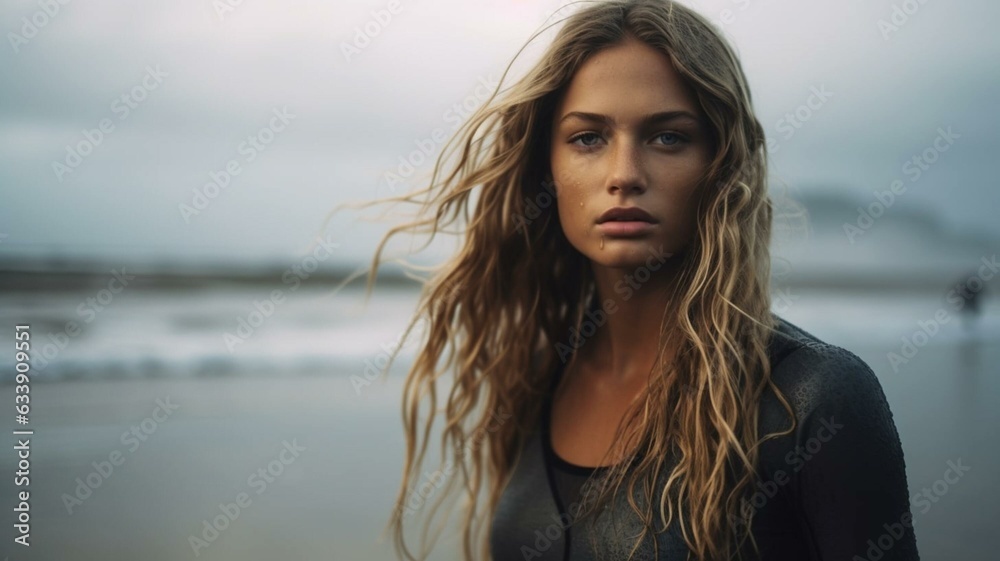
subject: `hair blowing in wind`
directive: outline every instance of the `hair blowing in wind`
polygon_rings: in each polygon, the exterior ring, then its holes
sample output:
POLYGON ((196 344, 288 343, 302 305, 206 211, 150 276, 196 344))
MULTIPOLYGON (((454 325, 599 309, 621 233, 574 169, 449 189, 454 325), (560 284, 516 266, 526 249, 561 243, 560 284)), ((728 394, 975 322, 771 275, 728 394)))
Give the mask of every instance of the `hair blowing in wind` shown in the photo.
POLYGON ((551 117, 559 95, 587 57, 630 36, 665 53, 693 90, 713 132, 715 151, 703 181, 694 237, 681 256, 680 278, 661 323, 656 375, 619 424, 615 455, 630 460, 616 464, 602 484, 602 498, 622 491, 645 528, 636 543, 676 521, 696 559, 730 559, 748 537, 752 510, 743 499, 751 492, 758 451, 757 416, 759 397, 770 386, 791 415, 791 407, 771 381, 767 345, 773 326, 769 292, 772 204, 766 189, 765 133, 754 114, 747 82, 735 52, 708 20, 680 4, 662 0, 588 2, 567 19, 539 61, 516 84, 503 88, 509 65, 495 93, 459 128, 440 154, 426 188, 362 204, 409 203, 419 208, 414 220, 391 228, 379 243, 369 270, 366 297, 370 294, 388 240, 400 234, 433 236, 449 233, 460 236, 460 250, 425 279, 415 314, 403 334, 406 340, 420 323, 417 354, 405 380, 402 410, 406 447, 401 486, 389 524, 400 559, 425 559, 451 516, 452 498, 464 498, 459 516, 464 560, 487 559, 489 522, 528 434, 538 422, 543 398, 560 354, 594 302, 595 287, 588 261, 566 240, 546 178, 551 117), (441 465, 424 466, 440 413, 441 465), (404 525, 424 521, 417 550, 405 540, 404 525), (432 521, 444 513, 437 532, 428 540, 432 521), (679 349, 674 361, 663 360, 665 349, 679 349), (429 484, 427 473, 439 473, 429 484))

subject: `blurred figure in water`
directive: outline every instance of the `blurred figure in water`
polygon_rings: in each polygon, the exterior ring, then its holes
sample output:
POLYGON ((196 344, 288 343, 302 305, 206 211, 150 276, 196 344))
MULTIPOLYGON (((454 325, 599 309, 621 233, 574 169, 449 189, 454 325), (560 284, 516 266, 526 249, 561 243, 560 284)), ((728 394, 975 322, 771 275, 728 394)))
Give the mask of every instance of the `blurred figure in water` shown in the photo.
POLYGON ((948 293, 947 300, 950 304, 954 305, 961 314, 963 327, 967 330, 974 328, 980 315, 980 302, 981 294, 985 288, 986 284, 979 276, 977 271, 972 271, 955 284, 954 288, 948 293))

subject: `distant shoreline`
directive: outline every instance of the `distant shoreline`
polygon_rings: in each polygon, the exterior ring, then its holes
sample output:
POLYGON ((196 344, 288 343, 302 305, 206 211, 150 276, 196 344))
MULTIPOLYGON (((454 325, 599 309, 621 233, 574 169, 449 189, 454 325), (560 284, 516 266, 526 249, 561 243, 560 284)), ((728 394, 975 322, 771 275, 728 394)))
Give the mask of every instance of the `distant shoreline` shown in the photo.
MULTIPOLYGON (((0 290, 10 292, 69 291, 86 290, 103 286, 113 271, 125 270, 136 277, 131 287, 148 290, 191 290, 217 288, 221 286, 248 287, 283 284, 282 278, 288 269, 275 267, 253 267, 212 270, 198 270, 192 266, 163 268, 139 265, 107 265, 103 268, 90 262, 88 269, 69 267, 57 269, 34 269, 12 270, 0 264, 0 290)), ((868 292, 891 291, 921 292, 932 291, 946 292, 955 281, 955 275, 939 271, 930 273, 925 271, 891 274, 884 271, 797 271, 781 276, 772 276, 772 286, 776 291, 785 288, 868 292)), ((393 289, 418 290, 421 284, 390 264, 376 276, 375 290, 389 288, 393 289)), ((359 271, 341 267, 315 271, 304 281, 304 288, 332 288, 359 271)), ((363 273, 352 280, 344 289, 362 289, 367 281, 367 274, 363 273)))
MULTIPOLYGON (((13 267, 8 263, 0 263, 0 291, 77 291, 103 286, 114 271, 124 271, 137 277, 130 283, 130 287, 149 290, 185 290, 218 287, 224 285, 248 287, 264 285, 280 285, 290 269, 286 266, 275 266, 218 267, 212 271, 201 265, 171 265, 104 263, 78 263, 67 262, 58 264, 20 263, 13 267)), ((299 272, 295 273, 305 287, 334 287, 360 270, 346 267, 317 269, 311 273, 299 272)), ((378 272, 375 282, 375 288, 418 289, 419 282, 408 277, 394 265, 386 264, 378 272)), ((367 280, 367 273, 361 273, 344 288, 363 288, 367 280)))

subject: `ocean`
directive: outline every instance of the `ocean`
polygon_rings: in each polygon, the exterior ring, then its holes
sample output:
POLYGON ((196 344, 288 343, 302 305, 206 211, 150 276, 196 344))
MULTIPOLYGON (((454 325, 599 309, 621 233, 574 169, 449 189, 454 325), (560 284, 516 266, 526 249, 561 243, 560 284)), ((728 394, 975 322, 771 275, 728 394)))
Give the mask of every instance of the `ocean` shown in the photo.
MULTIPOLYGON (((10 529, 0 549, 9 559, 237 560, 306 559, 393 560, 390 543, 379 539, 397 492, 404 453, 400 414, 402 382, 415 348, 399 339, 416 304, 417 292, 400 287, 378 288, 366 308, 360 290, 307 287, 271 299, 275 286, 265 283, 213 284, 188 289, 131 287, 115 293, 102 282, 85 288, 6 291, 0 298, 0 326, 11 349, 15 324, 29 324, 34 344, 31 393, 30 548, 14 544, 10 529), (386 379, 370 375, 400 345, 400 356, 386 379)), ((921 558, 992 559, 992 523, 1000 493, 989 474, 1000 471, 996 429, 1000 424, 1000 298, 983 299, 978 318, 965 317, 936 290, 860 290, 791 286, 776 301, 776 313, 821 338, 855 352, 873 368, 886 392, 904 448, 911 495, 930 488, 936 494, 950 462, 962 461, 971 470, 913 512, 921 558)), ((0 525, 13 526, 14 435, 8 434, 0 464, 5 477, 0 525)), ((0 402, 14 407, 13 353, 0 355, 4 371, 0 402)), ((433 559, 457 559, 456 533, 446 530, 433 559)))

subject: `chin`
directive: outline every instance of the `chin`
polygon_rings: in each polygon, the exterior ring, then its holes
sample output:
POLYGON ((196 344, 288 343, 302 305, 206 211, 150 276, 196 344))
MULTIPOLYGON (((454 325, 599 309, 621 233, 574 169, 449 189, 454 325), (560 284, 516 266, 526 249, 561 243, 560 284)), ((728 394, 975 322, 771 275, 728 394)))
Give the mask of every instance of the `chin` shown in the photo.
POLYGON ((657 239, 627 238, 614 238, 606 237, 604 241, 604 247, 600 248, 600 241, 588 248, 587 257, 596 264, 612 268, 633 269, 644 266, 657 271, 666 260, 671 259, 676 250, 673 245, 657 239))

